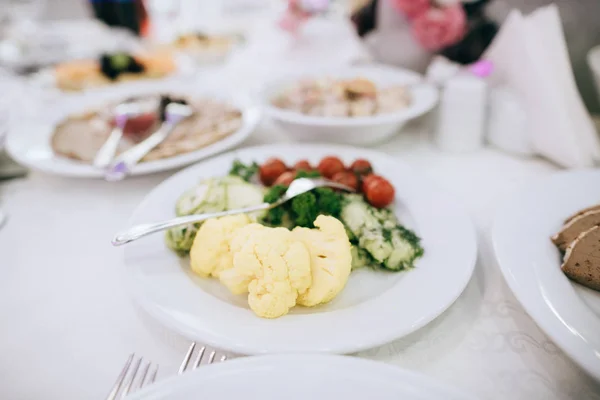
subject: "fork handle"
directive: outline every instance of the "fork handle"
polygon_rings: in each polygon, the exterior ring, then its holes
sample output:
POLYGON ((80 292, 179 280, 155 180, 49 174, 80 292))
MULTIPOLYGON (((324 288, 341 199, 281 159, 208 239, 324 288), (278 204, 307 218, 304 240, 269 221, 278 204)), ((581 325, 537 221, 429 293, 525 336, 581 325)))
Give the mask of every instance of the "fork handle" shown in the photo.
POLYGON ((268 203, 264 203, 254 206, 232 210, 179 217, 156 223, 143 224, 135 226, 125 231, 118 234, 113 238, 112 243, 116 247, 130 242, 151 234, 176 227, 195 223, 202 222, 208 219, 221 217, 245 213, 250 213, 269 209, 275 205, 268 203))
POLYGON ((121 139, 123 135, 123 131, 122 127, 116 126, 111 132, 108 139, 106 141, 102 146, 96 155, 93 161, 93 165, 98 168, 106 168, 112 161, 116 153, 121 139))
POLYGON ((168 122, 164 122, 158 130, 142 141, 119 155, 108 167, 105 174, 105 178, 110 181, 116 181, 124 179, 135 165, 147 154, 166 139, 175 127, 175 124, 168 122))

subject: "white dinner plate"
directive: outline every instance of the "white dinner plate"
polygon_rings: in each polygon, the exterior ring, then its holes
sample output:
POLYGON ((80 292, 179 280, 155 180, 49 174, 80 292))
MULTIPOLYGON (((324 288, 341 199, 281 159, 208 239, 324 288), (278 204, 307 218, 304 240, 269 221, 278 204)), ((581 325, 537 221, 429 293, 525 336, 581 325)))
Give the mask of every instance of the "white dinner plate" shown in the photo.
POLYGON ((247 354, 287 352, 325 352, 348 353, 380 345, 407 334, 427 324, 450 306, 464 289, 473 271, 476 255, 476 236, 470 219, 459 203, 423 176, 401 162, 378 152, 342 146, 293 144, 255 147, 228 153, 197 164, 177 173, 150 192, 134 213, 130 224, 151 222, 173 217, 175 203, 180 194, 203 178, 226 175, 236 157, 245 162, 262 162, 275 155, 290 164, 305 158, 315 165, 325 155, 337 155, 348 164, 358 158, 367 158, 373 165, 374 169, 389 179, 396 189, 395 211, 403 223, 414 229, 421 238, 426 253, 413 270, 395 273, 367 269, 354 271, 342 293, 330 303, 314 308, 295 307, 288 315, 272 320, 258 318, 249 310, 246 297, 232 295, 218 280, 196 277, 190 272, 187 262, 183 262, 165 246, 163 234, 154 235, 126 245, 124 254, 131 288, 137 300, 149 313, 169 327, 190 338, 220 348, 247 354))
POLYGON ((561 255, 549 238, 562 228, 564 220, 575 212, 600 202, 600 170, 559 173, 536 183, 516 193, 499 212, 496 217, 492 235, 495 252, 502 271, 514 294, 538 325, 576 362, 596 378, 600 380, 600 293, 571 282, 560 269, 561 255))
POLYGON ((132 175, 143 175, 181 167, 190 164, 232 148, 244 141, 252 132, 260 121, 260 112, 258 107, 252 106, 247 98, 239 97, 230 97, 213 88, 181 82, 138 82, 127 87, 114 87, 101 91, 58 97, 54 104, 45 106, 44 113, 40 113, 36 118, 25 118, 12 125, 6 139, 6 150, 16 161, 29 167, 48 173, 73 177, 92 178, 100 178, 104 176, 104 171, 89 164, 54 154, 50 144, 55 125, 70 115, 99 107, 109 102, 119 101, 136 95, 170 93, 185 95, 192 97, 207 97, 225 101, 239 108, 243 114, 243 124, 240 129, 219 141, 198 150, 168 158, 141 163, 132 168, 132 175))
POLYGON ((222 363, 202 367, 190 372, 157 383, 127 398, 133 400, 183 400, 202 399, 219 400, 230 399, 293 400, 332 400, 336 399, 353 400, 361 400, 375 397, 378 400, 473 400, 474 398, 424 376, 382 363, 357 358, 327 355, 271 355, 236 359, 222 363))

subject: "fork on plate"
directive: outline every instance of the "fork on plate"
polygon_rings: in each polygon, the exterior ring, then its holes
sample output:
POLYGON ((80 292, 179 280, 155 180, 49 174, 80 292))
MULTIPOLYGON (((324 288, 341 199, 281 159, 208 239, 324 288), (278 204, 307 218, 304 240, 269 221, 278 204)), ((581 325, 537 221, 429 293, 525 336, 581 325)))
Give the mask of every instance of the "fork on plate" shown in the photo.
MULTIPOLYGON (((155 382, 159 368, 158 364, 153 366, 151 362, 145 363, 141 369, 141 374, 138 379, 138 374, 140 371, 140 367, 143 363, 142 357, 136 359, 134 352, 128 358, 123 368, 109 394, 106 400, 112 400, 123 399, 136 390, 146 387, 155 382)), ((202 346, 195 352, 197 345, 194 341, 190 346, 178 370, 178 376, 187 371, 197 369, 200 365, 211 364, 218 362, 222 362, 227 360, 227 356, 223 355, 216 362, 217 353, 215 350, 208 352, 206 346, 202 346), (208 357, 204 363, 202 362, 208 353, 208 357), (190 363, 193 357, 194 361, 190 363)))
POLYGON ((326 187, 343 190, 354 193, 354 189, 339 183, 320 178, 298 178, 293 181, 280 199, 272 203, 263 203, 258 205, 242 208, 217 212, 182 216, 156 223, 140 224, 118 234, 113 238, 112 243, 115 246, 123 245, 153 233, 184 225, 202 222, 208 219, 232 215, 248 213, 271 209, 291 200, 295 197, 320 187, 326 187))

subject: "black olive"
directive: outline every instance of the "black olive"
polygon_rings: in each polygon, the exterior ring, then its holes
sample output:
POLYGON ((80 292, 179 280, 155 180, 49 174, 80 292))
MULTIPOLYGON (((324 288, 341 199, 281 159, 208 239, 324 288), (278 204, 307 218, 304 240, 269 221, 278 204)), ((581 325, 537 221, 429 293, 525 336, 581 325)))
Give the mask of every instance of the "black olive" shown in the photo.
POLYGON ((144 70, 144 66, 136 61, 132 56, 126 53, 115 53, 113 54, 103 54, 100 59, 101 71, 105 76, 112 80, 116 80, 121 73, 142 73, 144 70))
POLYGON ((186 105, 188 104, 186 100, 182 98, 178 98, 167 95, 162 95, 160 99, 159 112, 159 116, 161 121, 165 121, 166 117, 166 107, 171 103, 176 103, 186 105))

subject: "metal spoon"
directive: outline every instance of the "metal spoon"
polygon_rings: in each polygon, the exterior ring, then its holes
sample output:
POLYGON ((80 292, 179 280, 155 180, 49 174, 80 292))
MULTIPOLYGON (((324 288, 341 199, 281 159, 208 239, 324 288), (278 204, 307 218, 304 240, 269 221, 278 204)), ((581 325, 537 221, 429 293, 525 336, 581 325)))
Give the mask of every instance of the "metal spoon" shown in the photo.
POLYGON ((343 190, 351 192, 355 190, 347 186, 320 178, 300 178, 293 181, 282 197, 274 203, 264 203, 254 206, 232 210, 179 217, 156 223, 143 224, 135 226, 126 231, 119 233, 113 238, 112 243, 115 246, 119 246, 153 233, 173 228, 178 226, 187 225, 204 221, 208 219, 258 211, 271 209, 284 203, 299 195, 320 187, 329 187, 343 190))
POLYGON ((187 105, 173 102, 167 105, 165 111, 165 119, 160 128, 144 140, 116 157, 107 169, 105 175, 105 179, 111 181, 116 181, 124 179, 130 172, 132 168, 147 154, 167 138, 179 122, 192 115, 193 109, 187 105))
POLYGON ((129 118, 142 115, 144 111, 144 107, 136 100, 130 100, 116 106, 114 110, 115 125, 109 136, 96 155, 93 161, 93 165, 98 168, 106 168, 112 161, 117 151, 119 143, 123 136, 125 126, 129 118))

